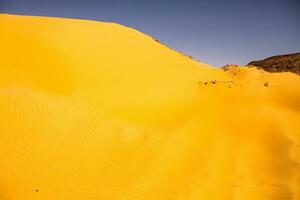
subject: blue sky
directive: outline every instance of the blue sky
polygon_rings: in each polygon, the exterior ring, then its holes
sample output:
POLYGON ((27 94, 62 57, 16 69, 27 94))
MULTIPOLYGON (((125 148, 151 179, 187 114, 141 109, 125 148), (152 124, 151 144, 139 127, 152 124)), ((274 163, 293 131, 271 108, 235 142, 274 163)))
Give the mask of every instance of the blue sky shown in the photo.
POLYGON ((101 0, 74 0, 70 1, 66 0, 0 0, 0 12, 17 14, 51 16, 87 19, 102 21, 116 22, 137 29, 158 39, 175 49, 181 51, 207 63, 217 66, 225 65, 230 63, 241 64, 246 64, 251 61, 279 54, 283 54, 296 52, 300 52, 300 0, 253 0, 249 1, 239 0, 159 0, 152 1, 148 0, 109 0, 105 1, 101 0))

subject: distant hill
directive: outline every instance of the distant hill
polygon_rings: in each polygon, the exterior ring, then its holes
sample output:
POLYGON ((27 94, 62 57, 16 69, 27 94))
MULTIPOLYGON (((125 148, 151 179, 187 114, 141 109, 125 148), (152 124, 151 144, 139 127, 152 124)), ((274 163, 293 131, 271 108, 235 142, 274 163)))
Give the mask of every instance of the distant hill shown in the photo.
POLYGON ((293 53, 295 54, 290 54, 274 56, 263 60, 255 61, 250 62, 247 66, 255 66, 269 72, 292 72, 297 74, 300 75, 300 53, 293 53))

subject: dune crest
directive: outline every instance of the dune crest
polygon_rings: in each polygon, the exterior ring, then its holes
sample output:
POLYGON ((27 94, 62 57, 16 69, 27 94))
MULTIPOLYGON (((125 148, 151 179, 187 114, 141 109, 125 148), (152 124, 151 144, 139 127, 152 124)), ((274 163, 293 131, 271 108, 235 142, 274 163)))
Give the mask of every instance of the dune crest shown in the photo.
POLYGON ((300 200, 300 77, 291 73, 273 74, 252 68, 232 66, 222 70, 191 59, 158 43, 150 37, 130 28, 115 24, 80 20, 43 17, 18 16, 2 14, 0 18, 0 158, 0 199, 7 200, 61 199, 68 200, 98 199, 189 200, 203 199, 216 200, 300 200))

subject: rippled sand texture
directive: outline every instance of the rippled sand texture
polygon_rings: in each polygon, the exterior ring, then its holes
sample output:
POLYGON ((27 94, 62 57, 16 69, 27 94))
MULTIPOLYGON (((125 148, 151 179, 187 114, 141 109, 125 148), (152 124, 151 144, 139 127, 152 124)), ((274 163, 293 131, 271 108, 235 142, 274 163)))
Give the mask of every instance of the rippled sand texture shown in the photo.
POLYGON ((300 77, 290 73, 272 74, 254 69, 235 67, 230 67, 226 70, 217 69, 195 61, 158 43, 150 37, 134 30, 117 24, 67 19, 5 15, 0 15, 0 200, 183 200, 300 200, 300 77))

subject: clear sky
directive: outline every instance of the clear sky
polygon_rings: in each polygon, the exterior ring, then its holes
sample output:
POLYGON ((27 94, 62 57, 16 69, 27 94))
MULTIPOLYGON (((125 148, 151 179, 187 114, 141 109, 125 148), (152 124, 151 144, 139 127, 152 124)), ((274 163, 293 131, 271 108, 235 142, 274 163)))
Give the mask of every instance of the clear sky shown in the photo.
POLYGON ((220 66, 231 63, 240 64, 246 64, 250 61, 259 59, 279 54, 283 54, 296 52, 300 52, 300 0, 184 0, 76 0, 0 0, 0 12, 17 14, 51 16, 75 18, 88 19, 103 21, 115 22, 135 28, 160 40, 175 49, 181 51, 209 64, 220 66))

